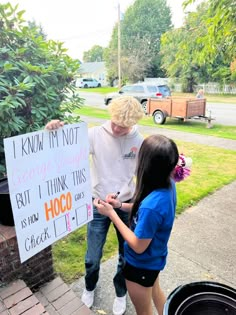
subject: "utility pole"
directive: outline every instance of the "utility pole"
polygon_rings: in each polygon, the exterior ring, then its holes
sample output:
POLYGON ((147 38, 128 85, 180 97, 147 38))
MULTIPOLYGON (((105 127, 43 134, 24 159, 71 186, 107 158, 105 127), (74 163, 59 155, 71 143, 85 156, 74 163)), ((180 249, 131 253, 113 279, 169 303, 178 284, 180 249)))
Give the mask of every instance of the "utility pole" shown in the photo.
POLYGON ((120 27, 120 4, 118 0, 118 87, 120 90, 121 86, 121 45, 120 34, 121 36, 120 27))

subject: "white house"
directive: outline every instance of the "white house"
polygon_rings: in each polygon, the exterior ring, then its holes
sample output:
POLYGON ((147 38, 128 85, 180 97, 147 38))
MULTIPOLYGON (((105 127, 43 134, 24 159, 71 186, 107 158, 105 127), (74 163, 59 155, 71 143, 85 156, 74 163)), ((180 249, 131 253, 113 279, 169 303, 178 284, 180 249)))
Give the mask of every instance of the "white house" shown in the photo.
POLYGON ((105 65, 105 62, 84 62, 86 63, 81 63, 78 73, 78 77, 88 78, 92 78, 96 79, 100 82, 102 86, 106 86, 108 85, 107 78, 107 73, 105 65))

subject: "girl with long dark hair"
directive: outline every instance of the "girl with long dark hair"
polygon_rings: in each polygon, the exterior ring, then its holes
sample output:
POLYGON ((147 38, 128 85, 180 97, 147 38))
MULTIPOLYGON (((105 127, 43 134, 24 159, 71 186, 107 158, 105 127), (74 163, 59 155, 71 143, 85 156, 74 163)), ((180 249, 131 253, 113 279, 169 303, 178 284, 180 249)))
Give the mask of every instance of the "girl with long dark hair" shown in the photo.
POLYGON ((152 315, 152 299, 159 315, 162 315, 165 301, 165 297, 159 285, 159 281, 158 276, 160 271, 164 269, 166 263, 167 251, 167 245, 171 232, 175 216, 176 202, 176 192, 175 183, 172 176, 179 159, 179 153, 176 144, 170 139, 161 135, 151 135, 144 140, 139 152, 138 159, 136 189, 134 194, 133 203, 122 203, 119 199, 115 198, 115 194, 110 194, 106 197, 106 201, 99 199, 95 199, 94 203, 100 213, 110 218, 125 240, 124 249, 125 264, 123 272, 130 297, 138 315, 152 315), (118 208, 130 213, 130 227, 127 227, 120 219, 114 209, 118 208))

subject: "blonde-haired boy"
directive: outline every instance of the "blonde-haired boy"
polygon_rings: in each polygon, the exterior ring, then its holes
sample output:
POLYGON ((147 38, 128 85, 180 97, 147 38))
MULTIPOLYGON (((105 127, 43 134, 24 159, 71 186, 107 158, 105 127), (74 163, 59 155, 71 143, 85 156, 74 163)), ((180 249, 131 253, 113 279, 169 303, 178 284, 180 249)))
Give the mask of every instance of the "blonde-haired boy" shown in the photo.
MULTIPOLYGON (((128 202, 132 199, 135 187, 134 178, 138 153, 143 140, 143 138, 138 131, 136 124, 142 118, 144 113, 141 105, 134 97, 128 96, 122 96, 112 100, 108 108, 110 115, 110 120, 99 126, 89 128, 89 137, 91 161, 91 170, 92 194, 93 198, 100 198, 105 199, 108 194, 114 191, 119 192, 119 199, 123 202, 128 202)), ((85 258, 85 267, 86 271, 85 280, 85 288, 81 300, 89 308, 94 304, 94 294, 99 276, 100 264, 107 235, 111 221, 109 218, 101 215, 94 206, 94 218, 87 226, 87 250, 85 258)), ((123 256, 124 250, 123 246, 124 240, 119 231, 116 230, 118 241, 118 250, 119 254, 118 259, 117 271, 113 279, 116 295, 113 306, 113 315, 123 315, 126 309, 126 290, 125 280, 122 271, 124 260, 123 256)), ((63 125, 63 121, 53 120, 46 125, 47 130, 55 129, 63 125)), ((115 209, 122 221, 128 226, 129 214, 119 209, 115 209)))

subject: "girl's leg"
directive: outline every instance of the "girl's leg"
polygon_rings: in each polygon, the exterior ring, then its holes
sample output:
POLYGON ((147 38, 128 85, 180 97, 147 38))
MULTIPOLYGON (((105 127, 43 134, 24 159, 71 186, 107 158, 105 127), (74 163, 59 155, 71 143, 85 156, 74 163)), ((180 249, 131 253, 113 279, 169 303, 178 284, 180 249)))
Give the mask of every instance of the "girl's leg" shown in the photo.
POLYGON ((158 315, 163 315, 163 313, 164 305, 166 301, 166 297, 165 297, 164 293, 160 287, 159 280, 159 275, 155 282, 153 287, 152 288, 152 298, 158 313, 158 315))
POLYGON ((152 306, 152 287, 145 287, 138 284, 137 283, 126 280, 126 284, 130 298, 136 310, 136 314, 139 315, 153 315, 152 306))

